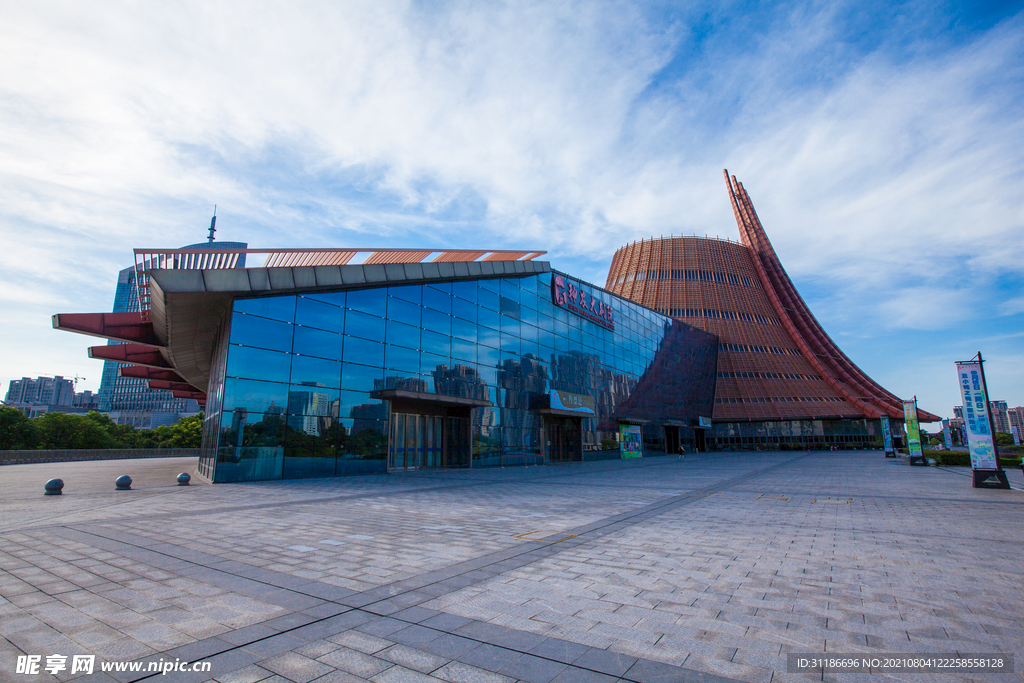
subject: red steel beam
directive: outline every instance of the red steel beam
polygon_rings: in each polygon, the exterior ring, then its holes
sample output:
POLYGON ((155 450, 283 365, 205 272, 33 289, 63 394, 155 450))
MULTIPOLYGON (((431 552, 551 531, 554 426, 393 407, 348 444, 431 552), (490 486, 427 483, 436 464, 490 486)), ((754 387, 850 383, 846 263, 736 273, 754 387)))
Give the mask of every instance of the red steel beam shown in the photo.
POLYGON ((195 392, 199 391, 196 387, 186 382, 175 382, 160 380, 149 380, 148 383, 149 388, 154 389, 170 391, 174 391, 195 392))
POLYGON ((205 405, 206 398, 206 394, 202 392, 192 391, 173 391, 172 393, 173 397, 177 398, 192 399, 199 401, 205 405))
POLYGON ((165 381, 187 383, 186 380, 175 372, 170 370, 160 370, 148 367, 138 366, 120 366, 119 371, 120 376, 150 380, 161 380, 165 381))
POLYGON ((143 321, 141 313, 135 312, 110 313, 76 313, 56 314, 52 316, 52 325, 54 329, 103 338, 155 347, 162 346, 155 334, 152 323, 143 321))
POLYGON ((106 360, 120 363, 145 366, 151 368, 173 370, 173 368, 158 350, 152 347, 136 344, 118 344, 112 345, 89 347, 88 352, 90 358, 106 360))

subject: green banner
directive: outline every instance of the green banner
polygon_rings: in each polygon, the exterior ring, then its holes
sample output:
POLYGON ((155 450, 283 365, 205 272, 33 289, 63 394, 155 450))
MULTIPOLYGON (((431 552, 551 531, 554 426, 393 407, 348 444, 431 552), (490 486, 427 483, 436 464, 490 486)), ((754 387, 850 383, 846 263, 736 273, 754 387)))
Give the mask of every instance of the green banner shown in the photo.
POLYGON ((916 406, 916 398, 903 401, 904 413, 904 417, 908 439, 908 451, 910 457, 923 457, 920 436, 920 430, 916 406))

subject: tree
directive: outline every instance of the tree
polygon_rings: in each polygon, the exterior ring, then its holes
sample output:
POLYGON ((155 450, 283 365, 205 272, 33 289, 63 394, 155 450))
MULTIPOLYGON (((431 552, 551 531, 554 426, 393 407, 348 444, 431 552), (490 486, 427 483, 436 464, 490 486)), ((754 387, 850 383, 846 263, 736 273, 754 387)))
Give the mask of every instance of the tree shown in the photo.
POLYGON ((201 447, 203 426, 203 413, 181 419, 173 425, 161 426, 152 431, 156 448, 196 448, 201 447))
MULTIPOLYGON (((97 449, 112 448, 118 445, 115 439, 103 426, 103 421, 88 417, 93 414, 100 415, 94 411, 86 416, 63 413, 47 413, 34 420, 34 425, 39 441, 39 446, 45 449, 97 449)), ((106 415, 101 416, 109 420, 106 415)))
POLYGON ((20 410, 5 406, 0 406, 0 450, 26 450, 35 449, 38 441, 32 424, 28 417, 20 410))
POLYGON ((997 444, 1002 445, 1014 445, 1014 442, 1012 434, 1000 432, 995 432, 995 440, 997 444))

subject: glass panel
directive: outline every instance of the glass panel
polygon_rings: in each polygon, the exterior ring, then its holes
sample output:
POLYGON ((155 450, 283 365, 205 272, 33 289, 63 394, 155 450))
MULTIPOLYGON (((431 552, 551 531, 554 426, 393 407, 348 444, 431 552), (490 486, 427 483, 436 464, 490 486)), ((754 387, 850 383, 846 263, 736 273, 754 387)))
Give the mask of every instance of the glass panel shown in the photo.
POLYGON ((453 336, 474 344, 477 342, 477 325, 459 318, 452 318, 452 334, 453 336))
MULTIPOLYGON (((475 304, 478 296, 478 284, 474 281, 460 281, 451 283, 453 296, 475 304)), ((456 304, 459 302, 452 302, 456 304)))
POLYGON ((520 317, 520 304, 508 297, 502 296, 499 300, 500 312, 503 316, 507 316, 518 320, 520 317))
POLYGON ((452 312, 454 316, 474 322, 477 322, 477 306, 473 303, 457 298, 453 298, 452 303, 452 312))
POLYGON ((497 331, 483 327, 478 327, 478 344, 495 348, 500 347, 500 336, 497 331))
POLYGON ((437 372, 444 372, 444 366, 451 366, 451 361, 448 357, 436 355, 424 352, 420 353, 420 366, 422 375, 432 375, 437 372))
POLYGON ((476 362, 477 358, 477 346, 475 342, 469 342, 453 337, 451 354, 453 358, 471 362, 476 362))
POLYGON ((284 384, 244 379, 227 378, 225 382, 225 391, 223 409, 224 413, 243 407, 247 412, 264 413, 284 412, 287 401, 288 385, 284 384))
POLYGON ((389 297, 388 302, 388 313, 387 318, 390 320, 396 320, 405 323, 418 326, 420 324, 421 308, 419 305, 400 299, 393 297, 389 297))
POLYGON ((417 326, 408 325, 391 320, 387 324, 387 329, 386 340, 388 344, 402 346, 414 349, 418 347, 420 342, 420 328, 417 326))
POLYGON ((291 381, 294 384, 311 383, 328 387, 340 387, 341 362, 312 357, 295 355, 292 360, 291 381))
POLYGON ((451 352, 451 338, 442 334, 438 334, 427 329, 424 329, 421 334, 421 348, 423 351, 447 357, 451 352))
POLYGON ((274 296, 249 299, 239 299, 234 302, 234 311, 273 319, 286 322, 293 322, 295 306, 295 296, 274 296))
POLYGON ((287 412, 290 416, 318 416, 327 419, 334 419, 338 417, 339 407, 339 393, 337 389, 307 385, 291 385, 289 389, 287 412))
POLYGON ((391 297, 395 297, 414 304, 418 307, 421 303, 422 299, 422 285, 410 285, 406 286, 392 286, 387 289, 391 297))
POLYGON ((422 329, 429 330, 446 335, 451 335, 452 320, 449 315, 429 309, 422 309, 422 329))
POLYGON ((296 301, 295 322, 301 325, 340 333, 344 331, 345 309, 301 296, 296 301))
POLYGON ((500 307, 499 302, 499 296, 495 293, 483 289, 485 281, 481 281, 481 289, 479 292, 479 307, 495 311, 498 311, 500 307))
POLYGON ((303 297, 314 299, 325 303, 341 307, 346 307, 346 292, 342 291, 340 292, 318 293, 303 294, 303 297))
POLYGON ((234 313, 232 317, 232 324, 229 342, 243 345, 282 351, 289 351, 291 347, 293 326, 290 324, 238 313, 234 313))
POLYGON ((347 314, 346 319, 348 336, 353 336, 380 342, 384 341, 384 337, 385 323, 384 319, 350 310, 347 314))
POLYGON ((386 288, 372 288, 374 289, 354 290, 347 291, 347 308, 353 310, 383 318, 385 314, 386 300, 386 288))
POLYGON ((419 374, 419 350, 389 345, 385 347, 385 367, 391 370, 396 370, 404 373, 415 374, 419 374))
POLYGON ((369 341, 352 337, 345 337, 344 348, 344 360, 347 362, 353 362, 368 366, 383 367, 384 349, 384 344, 373 341, 369 341))
POLYGON ((516 319, 506 316, 502 316, 500 320, 501 330, 502 333, 516 336, 520 336, 520 321, 516 319))
MULTIPOLYGON (((477 352, 478 354, 478 365, 491 368, 497 367, 499 357, 499 353, 497 349, 484 346, 478 346, 477 352)), ((483 368, 481 368, 481 372, 483 372, 483 368)))
POLYGON ((499 281, 496 279, 482 279, 478 281, 479 287, 481 291, 486 290, 494 293, 498 292, 499 285, 499 281))
MULTIPOLYGON (((347 362, 342 364, 341 385, 343 389, 366 392, 381 388, 376 383, 382 382, 383 372, 380 367, 369 367, 347 362)), ((342 413, 341 417, 350 417, 342 413)))
POLYGON ((294 330, 294 337, 292 349, 295 353, 337 360, 341 358, 343 337, 339 334, 306 327, 296 326, 294 330))
POLYGON ((497 311, 493 311, 483 308, 478 308, 478 320, 479 324, 494 330, 500 329, 500 319, 501 317, 497 311))
POLYGON ((512 280, 504 279, 500 281, 499 291, 500 295, 507 298, 516 303, 519 303, 520 299, 520 288, 517 280, 512 280))
POLYGON ((423 291, 423 306, 448 314, 451 314, 452 301, 452 297, 444 293, 430 287, 426 287, 423 291))
POLYGON ((289 375, 291 358, 288 354, 283 352, 273 351, 230 345, 228 351, 226 376, 268 380, 279 382, 286 382, 289 375))

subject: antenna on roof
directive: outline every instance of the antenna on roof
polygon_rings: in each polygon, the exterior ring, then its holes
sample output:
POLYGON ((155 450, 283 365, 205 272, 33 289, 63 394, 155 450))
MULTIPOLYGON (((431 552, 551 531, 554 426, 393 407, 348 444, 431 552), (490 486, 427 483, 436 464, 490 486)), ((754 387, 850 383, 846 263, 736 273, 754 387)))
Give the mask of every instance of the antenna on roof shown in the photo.
POLYGON ((208 241, 212 243, 215 239, 214 234, 216 231, 216 206, 215 204, 214 213, 211 222, 209 230, 208 241))

